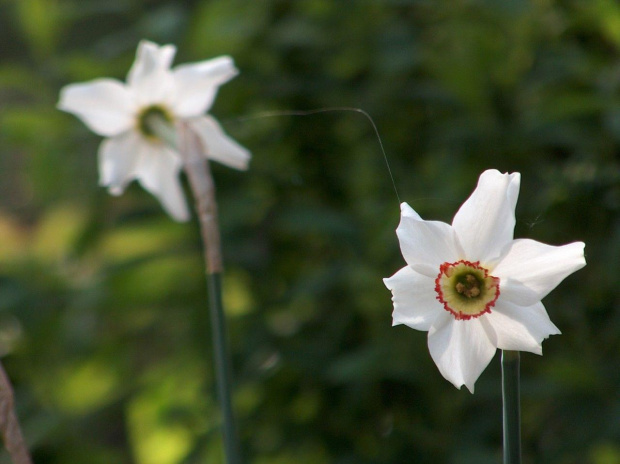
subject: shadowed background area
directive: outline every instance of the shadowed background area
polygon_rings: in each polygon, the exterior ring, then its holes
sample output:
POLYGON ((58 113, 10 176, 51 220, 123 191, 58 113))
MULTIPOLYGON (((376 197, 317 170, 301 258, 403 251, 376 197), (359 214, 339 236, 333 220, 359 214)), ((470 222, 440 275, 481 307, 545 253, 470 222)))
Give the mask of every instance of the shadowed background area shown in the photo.
POLYGON ((426 218, 449 222, 486 168, 523 173, 515 235, 557 245, 583 239, 589 266, 566 279, 544 302, 553 321, 564 333, 544 342, 544 356, 522 355, 523 462, 615 464, 620 463, 620 319, 618 286, 620 282, 620 8, 614 0, 359 0, 350 2, 261 0, 165 1, 127 0, 0 0, 0 354, 16 390, 18 411, 37 464, 185 464, 222 462, 200 241, 196 222, 176 224, 167 217, 156 200, 134 183, 117 199, 98 186, 96 153, 100 140, 77 119, 54 108, 62 85, 105 76, 124 80, 140 38, 178 45, 177 64, 231 54, 242 74, 221 88, 212 111, 229 134, 254 153, 249 172, 241 173, 214 164, 226 267, 224 288, 236 382, 235 400, 245 453, 253 464, 498 463, 501 459, 501 405, 499 355, 477 381, 475 395, 457 390, 441 377, 428 352, 425 333, 391 325, 391 300, 382 280, 404 265, 394 231, 399 219, 399 203, 370 123, 358 112, 335 112, 303 117, 243 118, 264 112, 342 106, 364 108, 374 119, 383 139, 399 195, 426 218))

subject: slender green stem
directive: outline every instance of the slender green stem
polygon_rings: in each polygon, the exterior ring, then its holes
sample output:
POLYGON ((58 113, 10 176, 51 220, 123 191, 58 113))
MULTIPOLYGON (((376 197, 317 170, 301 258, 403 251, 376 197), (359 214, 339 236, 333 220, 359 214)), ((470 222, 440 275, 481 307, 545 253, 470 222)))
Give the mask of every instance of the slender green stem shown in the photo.
POLYGON ((227 334, 222 297, 221 275, 223 267, 222 262, 215 187, 203 147, 197 135, 183 124, 173 127, 156 115, 145 121, 156 135, 163 141, 179 151, 184 161, 184 168, 195 200, 203 243, 209 301, 209 313, 211 326, 217 395, 223 421, 223 438, 226 464, 242 464, 242 456, 232 404, 232 381, 230 356, 228 349, 227 334))
POLYGON ((504 464, 521 464, 521 430, 520 407, 520 376, 519 372, 520 364, 520 355, 518 351, 502 351, 502 388, 503 410, 503 460, 504 464))
POLYGON ((208 273, 207 278, 209 297, 209 305, 214 351, 217 388, 218 397, 223 418, 223 433, 225 449, 228 464, 238 464, 242 463, 231 397, 231 377, 229 355, 227 347, 225 319, 222 302, 221 273, 208 273))
POLYGON ((180 130, 180 145, 186 173, 195 199, 203 243, 209 296, 209 308, 214 350, 215 369, 218 398, 223 418, 223 437, 227 464, 241 464, 242 460, 239 441, 236 428, 231 395, 232 387, 230 361, 227 343, 225 317, 222 300, 221 283, 222 262, 215 187, 203 148, 197 135, 183 125, 180 130))

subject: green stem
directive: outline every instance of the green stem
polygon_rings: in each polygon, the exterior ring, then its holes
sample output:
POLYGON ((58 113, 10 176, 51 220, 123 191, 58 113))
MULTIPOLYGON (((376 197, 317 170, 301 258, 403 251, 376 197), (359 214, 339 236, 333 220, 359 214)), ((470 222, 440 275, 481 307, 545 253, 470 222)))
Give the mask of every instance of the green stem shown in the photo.
POLYGON ((518 351, 502 351, 502 388, 503 410, 503 460, 504 464, 521 464, 521 435, 520 404, 520 379, 519 375, 520 361, 520 355, 518 351))
POLYGON ((227 464, 238 464, 242 463, 240 448, 232 405, 231 393, 232 389, 231 372, 226 333, 225 316, 222 301, 221 282, 222 262, 215 188, 207 160, 204 155, 202 145, 196 134, 184 125, 181 129, 181 149, 186 173, 195 199, 203 243, 209 296, 209 310, 214 350, 215 369, 218 399, 223 419, 223 437, 227 464))
POLYGON ((242 463, 231 397, 231 385, 230 358, 227 347, 225 317, 222 303, 221 278, 221 273, 208 273, 207 278, 209 297, 209 308, 213 341, 218 399, 223 417, 223 432, 225 451, 228 464, 238 464, 242 463))
POLYGON ((205 261, 209 296, 209 310, 214 350, 215 371, 219 404, 223 418, 223 437, 227 464, 238 464, 242 463, 240 448, 232 405, 231 393, 232 389, 231 372, 226 333, 225 316, 222 301, 221 282, 222 262, 218 221, 217 206, 215 198, 215 188, 207 160, 203 153, 201 144, 197 136, 189 129, 184 126, 181 130, 181 143, 185 164, 185 169, 195 200, 204 248, 204 257, 205 261))
POLYGON ((222 299, 221 275, 223 267, 222 262, 215 188, 204 149, 197 135, 183 123, 173 128, 165 121, 155 115, 146 121, 150 128, 163 141, 178 150, 184 161, 184 168, 195 200, 203 244, 209 300, 209 313, 211 326, 217 395, 223 421, 223 436, 226 464, 239 464, 243 463, 232 404, 232 394, 231 365, 226 334, 225 314, 222 299))

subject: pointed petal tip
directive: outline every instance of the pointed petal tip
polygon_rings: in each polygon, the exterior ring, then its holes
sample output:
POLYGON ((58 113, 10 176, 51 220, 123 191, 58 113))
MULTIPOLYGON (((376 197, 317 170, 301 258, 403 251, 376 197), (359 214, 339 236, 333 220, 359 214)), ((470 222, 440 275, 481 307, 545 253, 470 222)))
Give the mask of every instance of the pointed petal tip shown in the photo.
POLYGON ((148 39, 144 39, 144 38, 140 40, 138 44, 138 47, 147 46, 157 46, 159 45, 148 39))
POLYGON ((192 216, 188 213, 187 215, 171 215, 172 218, 177 222, 184 223, 189 221, 191 217, 192 216))
POLYGON ((59 94, 59 98, 56 104, 56 108, 63 111, 66 111, 66 107, 67 93, 72 84, 70 84, 63 86, 60 90, 59 94))
POLYGON ((216 57, 206 61, 205 63, 210 63, 213 65, 217 65, 223 69, 225 69, 228 76, 227 80, 236 77, 240 73, 239 69, 235 66, 234 59, 229 55, 221 55, 223 56, 216 57))
POLYGON ((482 173, 479 178, 490 176, 499 176, 503 177, 506 176, 510 177, 511 180, 520 180, 521 176, 519 172, 515 172, 509 173, 508 172, 502 173, 502 172, 498 170, 493 168, 494 169, 488 169, 482 172, 482 173))
POLYGON ((231 167, 240 171, 248 171, 249 169, 250 162, 251 158, 251 154, 247 151, 247 159, 239 162, 235 165, 229 165, 229 167, 231 167))
POLYGON ((479 177, 477 186, 467 200, 460 207, 454 217, 452 223, 466 256, 485 262, 492 262, 499 257, 503 248, 513 239, 515 220, 515 209, 518 197, 520 185, 520 173, 502 173, 495 169, 491 169, 483 172, 479 177))
POLYGON ((474 392, 475 386, 475 382, 477 378, 472 381, 468 381, 462 378, 456 379, 458 378, 449 378, 446 376, 444 376, 456 389, 461 390, 464 385, 470 393, 473 394, 474 392))
MULTIPOLYGON (((548 335, 543 339, 547 339, 552 335, 562 335, 562 333, 558 327, 554 324, 552 322, 552 326, 554 326, 549 330, 548 335)), ((542 344, 542 341, 541 342, 542 344)))
POLYGON ((550 333, 540 341, 539 348, 540 349, 536 351, 530 350, 527 351, 541 356, 543 355, 543 348, 542 343, 543 341, 548 339, 550 336, 555 335, 562 335, 561 331, 556 327, 556 331, 550 333))
POLYGON ((169 199, 163 197, 159 194, 155 194, 162 206, 165 212, 176 222, 183 223, 189 221, 191 217, 191 214, 185 203, 183 197, 183 203, 179 204, 175 204, 165 201, 169 199))
POLYGON ((583 242, 575 242, 559 246, 549 245, 529 239, 516 239, 504 250, 507 252, 494 269, 494 275, 502 279, 512 279, 527 287, 536 294, 540 301, 571 274, 582 268, 586 265, 583 242))
POLYGON ((155 47, 159 48, 159 45, 156 43, 148 39, 141 39, 138 44, 138 48, 145 47, 155 47))
POLYGON ((204 149, 205 155, 211 160, 216 161, 229 167, 239 170, 247 170, 251 159, 251 152, 233 139, 225 133, 215 118, 209 115, 188 120, 189 127, 199 136, 204 149))
POLYGON ((60 110, 75 115, 90 129, 97 134, 108 137, 117 135, 131 128, 133 124, 133 116, 135 108, 131 92, 118 80, 107 78, 99 78, 86 82, 74 83, 66 85, 60 90, 58 103, 56 107, 60 110))
POLYGON ((402 269, 398 271, 393 275, 389 277, 383 278, 382 280, 386 288, 392 292, 397 284, 398 284, 398 275, 402 270, 402 269))
POLYGON ((152 52, 156 52, 163 49, 174 50, 176 53, 176 46, 173 44, 167 44, 161 45, 153 41, 146 39, 141 39, 139 43, 137 48, 138 52, 143 49, 147 49, 152 52))
POLYGON ((249 170, 249 167, 251 156, 249 152, 246 152, 247 158, 245 159, 240 159, 239 157, 242 152, 238 152, 236 156, 239 158, 235 159, 234 156, 227 156, 225 160, 220 156, 209 157, 209 158, 219 162, 219 163, 227 166, 228 167, 239 171, 246 172, 249 170))
MULTIPOLYGON (((521 178, 521 174, 517 172, 508 173, 508 172, 503 173, 496 169, 488 169, 479 176, 477 187, 482 187, 497 184, 511 186, 507 189, 507 193, 514 193, 518 194, 521 178), (509 191, 516 189, 514 192, 509 191)), ((516 203, 516 198, 514 200, 516 203)))
POLYGON ((457 390, 461 391, 463 386, 465 386, 470 393, 474 395, 474 392, 475 386, 473 382, 470 386, 465 382, 454 382, 451 380, 447 379, 457 390))
POLYGON ((561 331, 556 327, 556 331, 552 332, 551 332, 545 337, 541 340, 537 348, 538 349, 534 349, 522 350, 541 356, 543 356, 543 348, 542 343, 543 341, 548 339, 551 335, 561 335, 561 331))
POLYGON ((422 220, 422 219, 418 213, 407 203, 405 202, 400 203, 401 217, 408 217, 413 218, 417 220, 422 220))
POLYGON ((122 187, 118 186, 110 186, 108 187, 108 191, 111 195, 115 196, 119 196, 123 194, 124 190, 122 187))
POLYGON ((585 243, 583 242, 575 242, 576 248, 580 248, 581 252, 582 267, 584 267, 587 263, 585 256, 585 243))

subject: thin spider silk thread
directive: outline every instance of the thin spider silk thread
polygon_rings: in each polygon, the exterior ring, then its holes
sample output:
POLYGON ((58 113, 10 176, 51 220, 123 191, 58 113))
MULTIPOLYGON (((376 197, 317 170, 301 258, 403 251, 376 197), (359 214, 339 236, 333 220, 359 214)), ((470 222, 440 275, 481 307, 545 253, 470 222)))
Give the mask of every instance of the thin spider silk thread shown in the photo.
POLYGON ((379 146, 383 156, 399 205, 401 202, 395 181, 383 143, 377 127, 372 117, 367 112, 360 108, 350 107, 324 107, 322 108, 307 110, 267 111, 248 116, 234 118, 235 121, 245 121, 265 118, 287 116, 309 116, 322 113, 335 112, 355 112, 364 115, 370 123, 378 140, 379 146))

